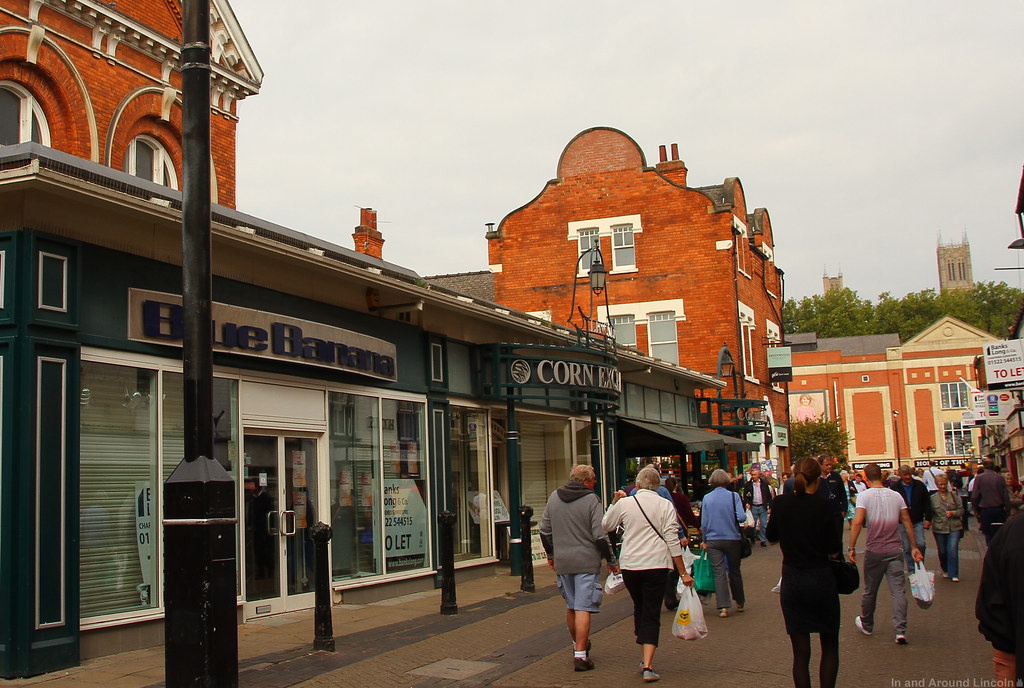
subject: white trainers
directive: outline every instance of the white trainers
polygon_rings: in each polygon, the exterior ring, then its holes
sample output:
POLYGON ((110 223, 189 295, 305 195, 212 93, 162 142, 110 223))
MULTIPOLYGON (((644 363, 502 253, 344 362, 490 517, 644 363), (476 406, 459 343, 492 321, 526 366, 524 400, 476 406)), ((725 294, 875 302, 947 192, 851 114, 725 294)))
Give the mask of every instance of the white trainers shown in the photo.
POLYGON ((863 624, 860 615, 855 618, 855 626, 864 634, 869 636, 872 635, 872 631, 865 628, 863 624))
POLYGON ((895 637, 895 643, 899 645, 907 645, 907 640, 904 634, 897 634, 895 637))

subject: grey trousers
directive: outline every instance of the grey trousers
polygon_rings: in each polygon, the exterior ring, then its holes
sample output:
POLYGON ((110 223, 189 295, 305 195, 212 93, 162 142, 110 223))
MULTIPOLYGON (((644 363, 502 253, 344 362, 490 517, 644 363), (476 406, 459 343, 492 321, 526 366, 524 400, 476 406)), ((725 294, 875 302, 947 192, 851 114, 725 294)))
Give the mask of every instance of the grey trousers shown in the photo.
POLYGON ((741 553, 741 545, 740 540, 712 540, 706 542, 708 557, 714 571, 716 591, 716 608, 731 608, 733 598, 740 605, 745 604, 745 599, 742 576, 740 571, 741 553), (730 590, 732 595, 730 599, 730 590))
POLYGON ((872 631, 874 627, 874 616, 877 600, 877 595, 883 576, 886 580, 892 597, 892 621, 896 635, 905 634, 907 626, 907 616, 908 604, 902 550, 885 554, 869 552, 864 553, 862 608, 860 618, 865 630, 872 631))

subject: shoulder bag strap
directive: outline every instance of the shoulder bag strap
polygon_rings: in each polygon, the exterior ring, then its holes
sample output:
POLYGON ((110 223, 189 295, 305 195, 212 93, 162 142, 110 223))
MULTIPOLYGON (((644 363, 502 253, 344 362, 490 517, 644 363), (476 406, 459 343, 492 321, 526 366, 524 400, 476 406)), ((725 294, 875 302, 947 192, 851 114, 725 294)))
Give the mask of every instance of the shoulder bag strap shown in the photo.
POLYGON ((637 495, 632 495, 637 504, 642 514, 647 521, 651 527, 662 540, 665 541, 664 536, 657 529, 646 514, 641 505, 638 499, 637 495))

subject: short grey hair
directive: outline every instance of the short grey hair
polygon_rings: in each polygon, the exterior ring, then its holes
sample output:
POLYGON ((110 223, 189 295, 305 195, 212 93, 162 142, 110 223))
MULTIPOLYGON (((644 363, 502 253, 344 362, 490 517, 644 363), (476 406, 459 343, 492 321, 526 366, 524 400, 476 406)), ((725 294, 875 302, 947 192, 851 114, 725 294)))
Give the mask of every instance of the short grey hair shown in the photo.
POLYGON ((573 466, 568 480, 582 483, 595 478, 596 474, 592 466, 585 464, 578 464, 573 466))
POLYGON ((635 482, 638 489, 657 490, 661 485, 661 476, 657 469, 651 466, 646 466, 638 472, 635 482))
POLYGON ((723 469, 719 468, 712 473, 709 479, 709 484, 710 488, 725 487, 731 482, 731 478, 728 472, 723 469))

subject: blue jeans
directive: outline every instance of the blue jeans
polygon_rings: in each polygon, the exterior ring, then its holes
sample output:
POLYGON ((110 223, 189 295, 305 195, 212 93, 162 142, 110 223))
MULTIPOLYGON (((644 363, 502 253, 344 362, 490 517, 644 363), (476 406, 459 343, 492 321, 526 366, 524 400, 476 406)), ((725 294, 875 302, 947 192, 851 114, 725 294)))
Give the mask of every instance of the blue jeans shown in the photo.
MULTIPOLYGON (((912 547, 908 541, 905 529, 901 522, 898 528, 900 534, 906 563, 908 571, 913 572, 915 567, 915 563, 912 556, 912 547)), ((912 523, 917 547, 924 557, 926 549, 926 544, 923 521, 912 523)))
POLYGON ((767 542, 766 535, 766 525, 768 517, 768 510, 766 505, 751 505, 751 512, 755 520, 758 530, 759 539, 763 543, 767 542))
POLYGON ((961 530, 954 530, 949 533, 941 533, 933 532, 936 543, 936 547, 941 568, 946 573, 952 578, 959 578, 959 568, 958 545, 961 534, 961 530))

